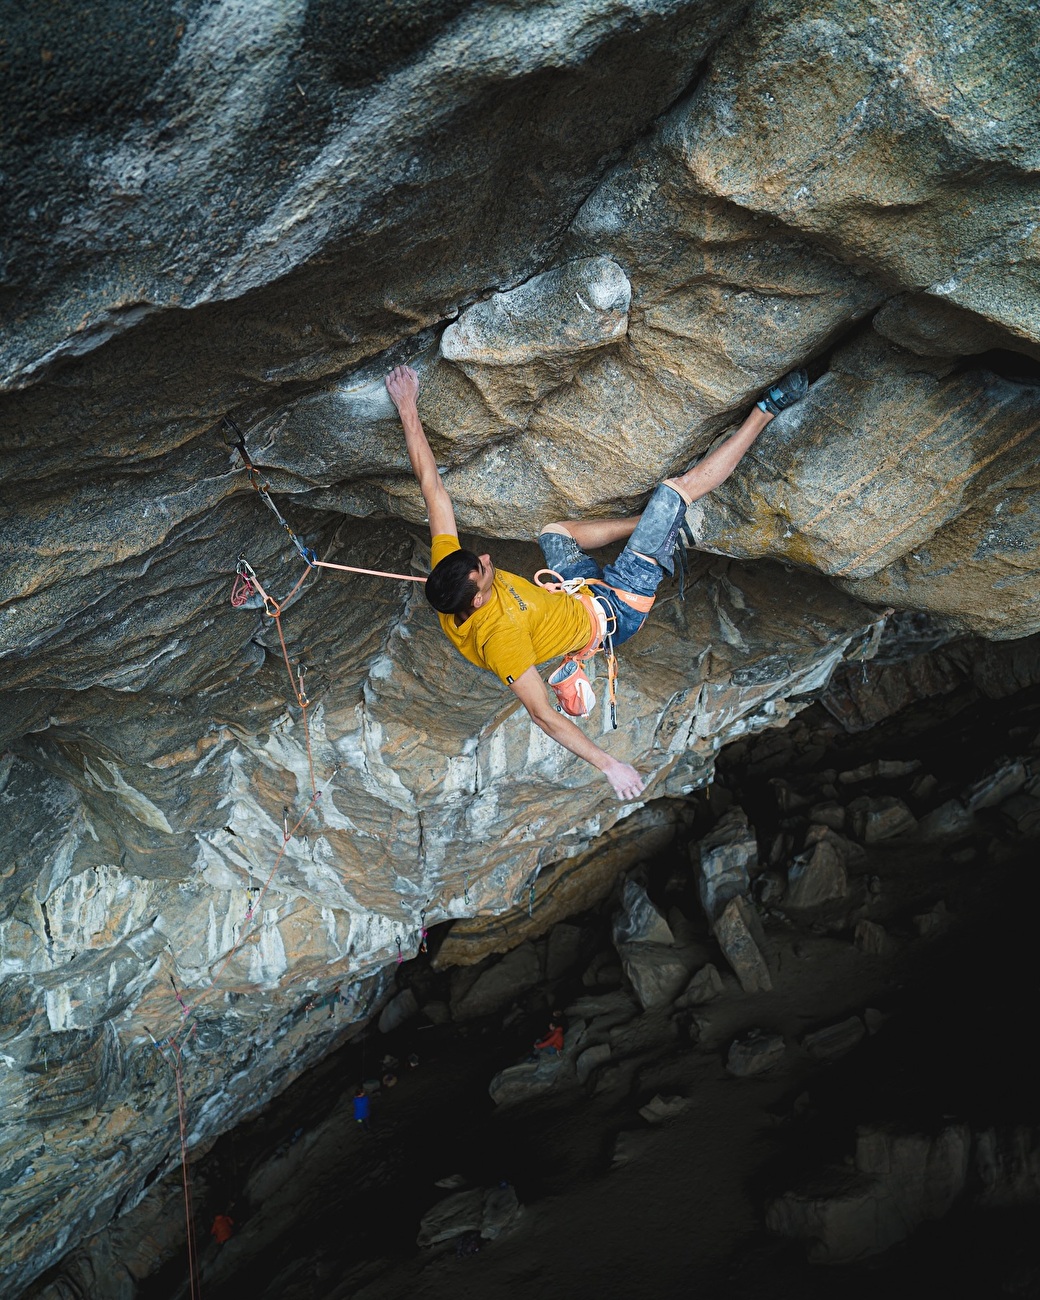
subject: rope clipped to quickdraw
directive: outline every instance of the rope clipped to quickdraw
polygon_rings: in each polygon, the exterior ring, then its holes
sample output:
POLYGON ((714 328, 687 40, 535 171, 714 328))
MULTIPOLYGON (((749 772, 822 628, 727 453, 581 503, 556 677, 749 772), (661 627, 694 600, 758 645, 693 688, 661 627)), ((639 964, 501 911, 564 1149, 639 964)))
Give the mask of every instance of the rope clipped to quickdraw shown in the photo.
POLYGON ((400 937, 396 937, 396 945, 397 949, 396 964, 402 964, 404 960, 402 949, 402 945, 400 937))
POLYGON ((190 1009, 185 1003, 178 989, 172 974, 170 974, 169 979, 174 992, 175 997, 182 1009, 182 1014, 186 1016, 189 1014, 190 1009))
POLYGON ((275 516, 279 524, 288 536, 294 547, 308 566, 313 566, 317 561, 317 555, 301 541, 279 510, 269 493, 269 485, 261 480, 259 473, 251 460, 245 446, 244 435, 230 416, 223 416, 221 423, 222 435, 226 445, 235 449, 238 453, 248 474, 251 485, 264 503, 275 516))
MULTIPOLYGON (((254 571, 244 557, 240 557, 236 569, 237 577, 247 579, 250 586, 263 602, 264 612, 274 621, 285 666, 297 704, 301 711, 311 788, 312 792, 317 789, 307 711, 310 704, 304 685, 305 667, 301 664, 297 664, 297 673, 294 675, 280 618, 286 606, 302 585, 310 569, 306 570, 286 597, 279 601, 275 600, 263 587, 254 571)), ((282 824, 287 828, 287 808, 282 824)))
POLYGON ((428 950, 427 940, 428 936, 428 930, 426 926, 426 919, 427 911, 425 907, 420 912, 419 946, 418 950, 420 954, 425 954, 428 950))
MULTIPOLYGON (((308 568, 327 568, 364 575, 422 583, 427 582, 424 576, 402 574, 337 564, 319 559, 315 551, 301 540, 281 513, 270 495, 269 484, 263 481, 245 446, 244 435, 230 416, 223 416, 221 423, 222 435, 226 446, 237 452, 249 477, 250 483, 261 499, 273 514, 308 568)), ((256 591, 245 590, 244 594, 237 580, 232 593, 232 603, 237 609, 247 604, 251 596, 262 592, 255 580, 255 575, 250 571, 250 579, 256 591), (239 596, 241 604, 235 603, 236 591, 239 596)), ((290 597, 286 597, 281 603, 283 608, 290 597)))
POLYGON ((469 881, 469 874, 464 872, 464 903, 469 906, 470 902, 470 898, 468 885, 469 881))

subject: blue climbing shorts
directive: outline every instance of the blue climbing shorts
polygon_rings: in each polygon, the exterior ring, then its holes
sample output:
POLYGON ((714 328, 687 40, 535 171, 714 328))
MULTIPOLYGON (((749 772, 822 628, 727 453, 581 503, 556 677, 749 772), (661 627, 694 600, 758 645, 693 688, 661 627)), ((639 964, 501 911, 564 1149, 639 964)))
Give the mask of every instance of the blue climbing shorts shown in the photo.
MULTIPOLYGON (((639 596, 654 596, 664 574, 660 566, 637 555, 626 546, 615 561, 603 569, 568 535, 544 531, 539 537, 539 544, 547 566, 565 579, 578 577, 599 579, 611 586, 639 596)), ((595 595, 608 603, 617 621, 614 643, 621 644, 638 632, 647 618, 647 614, 634 609, 607 587, 592 587, 595 595)))

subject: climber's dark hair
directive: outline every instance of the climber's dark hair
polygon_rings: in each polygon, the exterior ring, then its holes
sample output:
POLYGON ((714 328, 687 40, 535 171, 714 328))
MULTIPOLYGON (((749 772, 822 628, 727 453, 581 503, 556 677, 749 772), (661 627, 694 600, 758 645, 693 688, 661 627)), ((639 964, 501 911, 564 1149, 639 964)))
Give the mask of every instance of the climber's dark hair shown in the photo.
POLYGON ((426 597, 435 610, 445 614, 462 614, 469 610, 479 587, 471 575, 481 567, 478 556, 469 550, 459 549, 448 554, 433 569, 425 585, 426 597))

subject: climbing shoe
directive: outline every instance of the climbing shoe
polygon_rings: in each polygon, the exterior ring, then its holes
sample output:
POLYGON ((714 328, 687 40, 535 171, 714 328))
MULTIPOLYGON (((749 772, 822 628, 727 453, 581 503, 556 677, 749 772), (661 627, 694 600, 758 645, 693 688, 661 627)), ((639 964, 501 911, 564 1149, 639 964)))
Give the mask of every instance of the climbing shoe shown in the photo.
POLYGON ((775 416, 804 398, 809 390, 807 370, 798 369, 790 372, 768 389, 762 400, 756 404, 759 409, 775 416))

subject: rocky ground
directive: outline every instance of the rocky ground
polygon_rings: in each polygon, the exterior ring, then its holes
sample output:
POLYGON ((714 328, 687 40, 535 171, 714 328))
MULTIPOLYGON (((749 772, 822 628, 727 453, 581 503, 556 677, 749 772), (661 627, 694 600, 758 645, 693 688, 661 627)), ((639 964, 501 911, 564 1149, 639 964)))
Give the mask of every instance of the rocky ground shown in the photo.
MULTIPOLYGON (((691 803, 684 831, 623 879, 601 906, 555 923, 543 937, 463 967, 445 965, 453 936, 432 933, 430 953, 398 967, 398 993, 378 1029, 326 1060, 255 1119, 224 1137, 194 1171, 198 1223, 229 1207, 238 1231, 226 1247, 204 1246, 201 1272, 206 1296, 337 1297, 502 1296, 532 1284, 544 1295, 685 1294, 693 1276, 701 1294, 724 1297, 912 1294, 969 1280, 979 1294, 1040 1295, 1040 1259, 1030 1252, 1040 1175, 1040 1144, 1028 1025, 1036 1006, 1030 942, 1037 903, 1034 836, 1040 834, 1040 799, 1031 792, 1040 755, 1040 693, 1033 687, 994 703, 966 683, 851 736, 819 704, 786 729, 727 748, 717 785, 691 803), (727 950, 719 896, 736 877, 766 975, 743 948, 727 950), (562 1060, 515 1066, 556 1007, 566 1015, 567 1043, 562 1060), (374 1128, 364 1133, 352 1122, 351 1095, 360 1078, 374 1091, 374 1128)), ((180 1186, 171 1177, 32 1296, 186 1296, 180 1186)))

